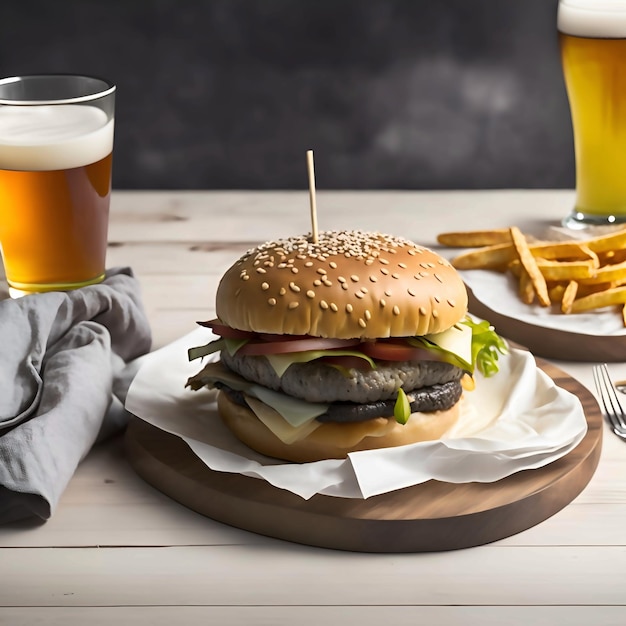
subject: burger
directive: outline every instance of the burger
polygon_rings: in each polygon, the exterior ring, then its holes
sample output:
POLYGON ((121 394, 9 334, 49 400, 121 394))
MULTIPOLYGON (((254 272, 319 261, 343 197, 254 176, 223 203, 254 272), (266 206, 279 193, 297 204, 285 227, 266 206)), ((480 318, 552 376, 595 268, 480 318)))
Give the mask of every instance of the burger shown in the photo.
POLYGON ((218 413, 233 434, 250 448, 267 456, 299 463, 334 458, 345 458, 350 452, 403 445, 441 438, 458 420, 463 392, 471 387, 476 367, 489 376, 497 371, 498 354, 506 351, 506 345, 487 322, 476 323, 467 314, 467 290, 455 267, 433 251, 400 237, 374 232, 350 231, 325 231, 314 239, 306 234, 268 242, 246 252, 223 275, 216 294, 216 319, 197 323, 211 329, 218 339, 188 350, 191 361, 219 351, 219 360, 212 360, 186 382, 191 389, 216 388, 218 413))

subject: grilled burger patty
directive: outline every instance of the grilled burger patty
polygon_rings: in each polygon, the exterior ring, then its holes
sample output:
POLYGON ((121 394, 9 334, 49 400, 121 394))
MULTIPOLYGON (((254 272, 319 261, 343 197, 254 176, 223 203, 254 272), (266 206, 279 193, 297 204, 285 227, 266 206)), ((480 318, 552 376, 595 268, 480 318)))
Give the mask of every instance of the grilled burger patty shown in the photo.
POLYGON ((459 383, 464 373, 459 367, 440 361, 380 362, 375 369, 359 370, 353 369, 349 378, 340 371, 318 360, 305 363, 294 363, 286 371, 280 379, 266 358, 262 356, 236 355, 232 356, 224 350, 221 354, 221 360, 226 366, 246 379, 264 386, 310 402, 332 403, 337 402, 351 402, 360 404, 375 403, 381 401, 395 401, 399 389, 403 388, 407 394, 417 389, 452 382, 459 383))
MULTIPOLYGON (((370 403, 336 402, 331 404, 326 412, 315 419, 321 422, 331 422, 340 423, 359 422, 382 417, 393 417, 395 400, 382 400, 370 403)), ((411 407, 411 412, 430 412, 449 409, 459 401, 463 390, 459 381, 451 381, 443 384, 438 384, 407 393, 407 397, 411 407)), ((243 392, 234 390, 222 383, 215 385, 227 394, 232 401, 243 406, 247 406, 243 392)))

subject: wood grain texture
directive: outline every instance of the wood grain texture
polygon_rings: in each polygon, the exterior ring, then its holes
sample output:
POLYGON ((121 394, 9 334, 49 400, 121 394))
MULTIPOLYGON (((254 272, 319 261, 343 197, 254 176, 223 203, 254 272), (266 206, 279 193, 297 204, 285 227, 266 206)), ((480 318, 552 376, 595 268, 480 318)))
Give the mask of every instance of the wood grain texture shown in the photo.
POLYGON ((318 494, 309 500, 273 487, 264 481, 239 475, 215 472, 206 467, 180 438, 168 434, 138 419, 132 421, 126 436, 126 451, 131 464, 145 480, 177 501, 211 518, 254 532, 309 545, 363 552, 418 552, 451 550, 481 545, 518 533, 543 521, 567 505, 584 489, 596 469, 600 455, 602 438, 602 418, 594 398, 583 386, 553 365, 539 360, 540 367, 560 386, 578 395, 581 400, 588 423, 588 433, 571 453, 543 468, 520 472, 494 483, 451 484, 433 481, 363 500, 335 498, 318 494))

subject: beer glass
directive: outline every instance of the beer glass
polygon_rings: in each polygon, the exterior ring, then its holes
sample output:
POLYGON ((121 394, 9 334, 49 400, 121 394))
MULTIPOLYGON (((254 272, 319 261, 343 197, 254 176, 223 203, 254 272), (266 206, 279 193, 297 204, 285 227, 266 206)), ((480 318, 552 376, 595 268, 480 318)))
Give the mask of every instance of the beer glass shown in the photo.
POLYGON ((569 102, 573 130, 576 167, 576 203, 572 213, 562 222, 569 228, 580 229, 590 226, 626 223, 626 0, 560 0, 557 21, 563 70, 569 102))
POLYGON ((103 281, 105 271, 114 127, 115 86, 108 81, 93 77, 69 75, 34 75, 0 79, 0 246, 11 297, 17 297, 29 293, 73 289, 103 281))

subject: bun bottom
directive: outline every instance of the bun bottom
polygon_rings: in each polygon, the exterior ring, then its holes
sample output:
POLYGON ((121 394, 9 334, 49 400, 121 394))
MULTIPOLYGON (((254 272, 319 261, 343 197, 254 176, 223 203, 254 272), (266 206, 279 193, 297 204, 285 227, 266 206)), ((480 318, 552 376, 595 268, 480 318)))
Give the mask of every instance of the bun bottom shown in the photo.
POLYGON ((401 425, 391 418, 377 418, 366 422, 346 424, 338 423, 324 423, 306 437, 291 444, 284 443, 256 417, 252 410, 234 402, 224 392, 219 392, 217 399, 218 411, 225 424, 237 438, 253 450, 270 457, 299 463, 330 459, 343 459, 351 452, 397 446, 438 439, 456 423, 460 414, 460 401, 448 410, 427 413, 413 413, 405 425, 401 425))

